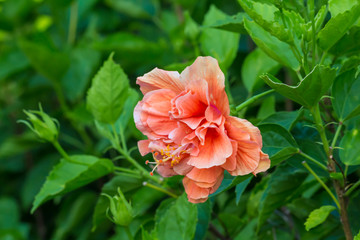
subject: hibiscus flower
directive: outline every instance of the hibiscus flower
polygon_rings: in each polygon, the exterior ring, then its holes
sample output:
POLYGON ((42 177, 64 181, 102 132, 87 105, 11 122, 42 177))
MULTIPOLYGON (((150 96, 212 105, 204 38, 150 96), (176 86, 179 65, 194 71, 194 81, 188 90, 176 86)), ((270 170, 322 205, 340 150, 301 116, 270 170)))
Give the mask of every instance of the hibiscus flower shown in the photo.
POLYGON ((156 68, 143 76, 136 79, 144 98, 135 106, 134 117, 136 127, 149 138, 138 142, 139 151, 143 156, 151 152, 153 156, 155 165, 152 172, 156 169, 161 176, 168 177, 175 175, 184 175, 183 184, 189 201, 193 203, 205 202, 210 194, 214 193, 223 181, 224 169, 234 176, 262 172, 270 167, 269 157, 261 151, 262 145, 262 139, 259 129, 246 120, 231 116, 228 99, 225 91, 224 76, 218 64, 217 60, 211 57, 198 57, 192 65, 188 67, 180 74, 175 71, 167 71, 156 68))

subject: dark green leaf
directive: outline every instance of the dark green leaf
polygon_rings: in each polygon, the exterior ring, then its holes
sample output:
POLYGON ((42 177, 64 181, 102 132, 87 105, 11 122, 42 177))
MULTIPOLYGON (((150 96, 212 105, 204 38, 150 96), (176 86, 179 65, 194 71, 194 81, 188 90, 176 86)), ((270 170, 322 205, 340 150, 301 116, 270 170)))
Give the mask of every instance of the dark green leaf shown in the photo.
POLYGON ((123 106, 129 94, 129 82, 127 76, 119 65, 115 64, 112 58, 113 55, 111 54, 108 59, 101 68, 93 79, 91 88, 89 89, 87 99, 87 106, 94 116, 96 120, 105 123, 114 124, 120 115, 123 109, 123 106))
POLYGON ((75 155, 70 157, 73 162, 67 161, 69 160, 61 159, 60 163, 56 165, 50 173, 40 191, 36 196, 31 210, 32 214, 40 205, 49 200, 55 198, 53 197, 59 196, 83 186, 113 171, 114 167, 113 163, 107 159, 100 159, 96 157, 92 156, 82 155, 75 155))
POLYGON ((221 184, 218 189, 214 193, 209 196, 212 197, 213 197, 233 187, 251 177, 251 175, 239 176, 233 177, 235 176, 230 175, 226 170, 224 173, 224 178, 221 184))
POLYGON ((326 205, 328 206, 323 206, 311 212, 305 223, 305 227, 307 231, 308 231, 313 228, 324 222, 328 216, 332 211, 336 209, 336 207, 334 206, 326 205))
POLYGON ((348 165, 360 165, 360 150, 359 146, 360 144, 360 134, 358 129, 354 129, 351 131, 346 132, 345 136, 341 139, 339 152, 341 161, 345 164, 348 165))
POLYGON ((245 13, 241 12, 236 15, 232 16, 226 16, 226 18, 216 21, 211 27, 212 27, 228 31, 242 34, 246 34, 247 33, 244 27, 244 23, 243 19, 244 17, 248 17, 245 13))
POLYGON ((13 50, 15 51, 10 51, 6 53, 2 53, 2 56, 0 60, 0 67, 1 65, 0 72, 0 80, 4 79, 11 75, 12 74, 22 70, 27 67, 29 63, 26 57, 23 53, 18 50, 13 50))
POLYGON ((237 205, 240 201, 240 199, 244 191, 250 182, 252 178, 251 176, 250 178, 249 178, 242 182, 237 185, 236 186, 235 190, 236 196, 236 203, 237 205))
POLYGON ((253 40, 257 45, 260 48, 269 56, 280 63, 296 71, 300 69, 300 64, 292 51, 291 46, 286 43, 281 41, 267 32, 260 26, 256 23, 247 19, 244 19, 245 28, 253 40))
POLYGON ((281 83, 273 76, 269 74, 262 75, 261 78, 271 87, 284 96, 306 107, 310 108, 316 105, 323 95, 325 95, 332 84, 335 78, 336 74, 336 70, 321 65, 317 65, 297 86, 291 86, 281 83))
POLYGON ((219 61, 219 64, 223 71, 227 70, 234 60, 236 56, 240 36, 236 33, 233 33, 222 30, 216 29, 209 27, 216 23, 216 21, 223 19, 228 16, 212 5, 206 15, 204 20, 203 25, 208 27, 203 29, 200 38, 201 48, 204 54, 211 56, 215 58, 219 61))
POLYGON ((197 215, 198 221, 196 226, 196 230, 194 239, 201 240, 203 240, 206 236, 206 235, 211 218, 212 206, 211 201, 205 201, 207 202, 203 203, 196 204, 197 208, 198 216, 197 215))
POLYGON ((358 40, 360 37, 360 28, 359 26, 355 26, 350 29, 348 33, 343 36, 330 50, 329 50, 332 54, 340 56, 338 55, 352 54, 357 55, 360 49, 360 43, 358 40))
POLYGON ((354 6, 349 10, 338 14, 330 19, 324 27, 318 34, 319 46, 325 51, 329 49, 340 39, 344 36, 344 35, 358 19, 360 15, 360 4, 354 6))
POLYGON ((269 154, 271 162, 271 166, 274 166, 287 159, 298 152, 298 148, 297 144, 295 140, 292 136, 286 129, 279 125, 275 124, 262 124, 258 126, 262 135, 263 143, 263 147, 262 152, 269 154))
POLYGON ((356 70, 354 69, 341 74, 337 77, 334 82, 332 89, 332 103, 335 111, 340 121, 344 121, 359 114, 360 114, 360 107, 359 109, 360 102, 360 98, 359 94, 360 88, 360 75, 356 76, 356 70))
POLYGON ((0 229, 13 228, 14 228, 18 225, 20 218, 20 212, 17 204, 15 200, 11 198, 1 197, 0 200, 0 229))
POLYGON ((248 55, 246 57, 242 66, 241 71, 242 79, 245 86, 249 93, 260 88, 264 83, 259 76, 266 73, 276 74, 280 67, 279 63, 271 58, 266 54, 259 48, 258 48, 252 52, 248 55))
POLYGON ((261 104, 257 114, 257 118, 259 119, 263 119, 275 113, 275 107, 276 101, 275 103, 275 98, 274 96, 270 96, 266 98, 265 98, 261 104))
POLYGON ((276 124, 280 125, 289 131, 291 130, 302 115, 303 114, 303 110, 296 110, 298 111, 286 112, 277 112, 262 120, 259 124, 276 124))
POLYGON ((291 168, 285 165, 282 165, 276 169, 276 170, 271 176, 266 189, 261 198, 259 209, 258 226, 258 231, 265 222, 274 210, 284 205, 288 202, 292 200, 297 193, 294 189, 297 189, 302 183, 304 181, 307 174, 298 170, 299 169, 291 168))
POLYGON ((176 200, 176 202, 164 213, 159 221, 155 226, 158 239, 161 240, 177 239, 181 240, 193 239, 195 233, 197 218, 197 208, 195 204, 189 203, 185 194, 176 200))
POLYGON ((144 214, 146 211, 157 203, 163 198, 165 197, 165 194, 157 190, 151 189, 153 188, 143 187, 145 188, 140 188, 137 192, 132 195, 131 201, 133 209, 133 212, 135 216, 144 214))
POLYGON ((151 18, 151 17, 156 15, 157 10, 159 4, 157 0, 123 0, 119 1, 115 0, 106 0, 105 2, 111 7, 120 12, 129 16, 137 18, 151 18))

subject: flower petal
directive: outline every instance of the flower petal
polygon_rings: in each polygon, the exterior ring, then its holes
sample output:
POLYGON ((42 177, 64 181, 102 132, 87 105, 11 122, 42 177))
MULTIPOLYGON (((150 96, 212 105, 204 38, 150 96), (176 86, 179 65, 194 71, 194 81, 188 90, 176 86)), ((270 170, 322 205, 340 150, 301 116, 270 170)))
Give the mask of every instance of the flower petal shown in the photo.
POLYGON ((139 151, 142 156, 144 156, 150 152, 151 150, 149 148, 150 141, 148 140, 140 140, 139 142, 138 140, 138 145, 139 151))
POLYGON ((165 162, 167 163, 162 164, 157 167, 157 172, 163 177, 170 177, 178 174, 171 168, 170 162, 165 162))
POLYGON ((205 143, 201 148, 197 156, 191 156, 188 164, 193 166, 197 168, 209 168, 215 166, 219 166, 225 163, 226 159, 231 156, 233 151, 231 143, 229 139, 225 133, 218 128, 208 128, 205 138, 205 143))
POLYGON ((260 160, 260 151, 261 151, 257 143, 250 141, 240 141, 242 142, 238 142, 238 146, 236 154, 236 169, 233 171, 229 171, 230 174, 234 176, 243 175, 249 174, 250 173, 254 171, 258 167, 260 160))
POLYGON ((189 158, 188 157, 183 159, 179 162, 180 163, 174 165, 173 168, 176 173, 180 175, 185 175, 193 169, 193 166, 189 165, 188 166, 188 162, 189 158))
POLYGON ((199 169, 195 167, 187 174, 186 175, 188 178, 197 182, 209 183, 213 184, 209 187, 212 187, 223 172, 224 170, 220 167, 214 167, 202 169, 199 169))
MULTIPOLYGON (((227 124, 225 126, 228 132, 229 137, 233 139, 237 138, 238 140, 240 137, 238 133, 243 132, 250 135, 250 140, 256 142, 262 149, 262 139, 261 134, 259 129, 253 125, 248 121, 247 120, 235 117, 230 116, 226 118, 226 122, 227 124), (233 134, 237 136, 232 137, 233 134)), ((245 135, 241 137, 243 139, 248 137, 245 135)))
POLYGON ((161 89, 169 89, 178 94, 179 93, 184 90, 184 85, 179 79, 179 73, 175 71, 167 71, 156 68, 153 70, 141 77, 138 77, 136 83, 141 86, 140 87, 141 92, 145 95, 147 93, 154 90, 161 89))
POLYGON ((225 87, 224 82, 225 78, 218 64, 217 60, 211 57, 198 57, 192 65, 188 67, 181 73, 180 77, 181 81, 186 82, 186 88, 194 91, 198 91, 200 89, 194 83, 200 80, 205 80, 208 84, 208 98, 209 104, 213 104, 215 106, 221 111, 223 115, 228 116, 230 112, 228 99, 225 91, 225 87))
POLYGON ((263 152, 260 152, 260 161, 258 166, 253 172, 254 176, 255 175, 260 172, 263 172, 270 168, 271 163, 269 158, 268 154, 264 154, 263 152))
POLYGON ((193 203, 202 202, 206 201, 210 192, 210 189, 208 188, 202 188, 196 185, 194 181, 185 176, 183 180, 183 184, 188 197, 188 200, 193 203))

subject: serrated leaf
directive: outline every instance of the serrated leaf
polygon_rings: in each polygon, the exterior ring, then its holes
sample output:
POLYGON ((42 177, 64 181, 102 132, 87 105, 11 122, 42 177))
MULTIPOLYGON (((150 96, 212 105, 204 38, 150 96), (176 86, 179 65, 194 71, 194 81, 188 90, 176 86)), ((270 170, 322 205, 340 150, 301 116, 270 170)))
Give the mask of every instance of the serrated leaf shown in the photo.
POLYGON ((344 35, 350 28, 359 18, 360 14, 360 4, 357 4, 349 10, 332 17, 326 24, 322 30, 318 34, 319 46, 325 51, 331 48, 338 40, 344 36, 344 35))
POLYGON ((219 61, 219 64, 223 71, 226 71, 230 66, 234 60, 237 52, 240 35, 236 33, 228 32, 223 30, 215 29, 210 27, 219 20, 224 19, 228 16, 213 5, 212 5, 209 10, 206 14, 203 23, 205 27, 202 32, 200 36, 200 40, 201 48, 204 54, 211 56, 215 58, 219 61))
POLYGON ((95 118, 97 120, 104 123, 114 124, 119 117, 123 109, 123 106, 129 94, 129 82, 127 76, 119 65, 115 64, 112 58, 114 54, 111 54, 108 59, 101 68, 98 72, 93 79, 91 88, 89 89, 87 97, 87 106, 95 118))
POLYGON ((295 140, 292 136, 286 129, 279 125, 275 124, 262 124, 258 126, 262 135, 263 145, 262 152, 269 154, 271 162, 271 166, 274 166, 287 159, 292 156, 298 152, 298 146, 295 140))
POLYGON ((336 74, 336 70, 331 68, 320 65, 316 65, 312 71, 296 86, 290 86, 283 83, 279 83, 279 80, 270 74, 265 74, 260 77, 272 88, 282 95, 306 107, 310 108, 316 105, 323 95, 325 95, 332 84, 335 78, 336 74))
POLYGON ((195 204, 188 202, 187 198, 184 194, 176 200, 176 202, 165 211, 158 222, 155 227, 157 236, 159 240, 177 239, 182 240, 193 239, 195 233, 197 218, 197 208, 195 204))
POLYGON ((334 17, 341 13, 343 13, 349 10, 354 6, 357 4, 360 4, 360 1, 358 0, 329 0, 328 4, 329 6, 329 10, 331 14, 332 17, 334 17))
POLYGON ((276 169, 276 170, 271 176, 267 186, 262 196, 260 201, 258 223, 258 231, 265 222, 274 210, 284 205, 291 200, 298 194, 294 189, 297 189, 302 183, 307 175, 305 172, 302 172, 297 169, 283 165, 276 169))
POLYGON ((242 66, 241 70, 241 74, 243 82, 248 92, 252 92, 260 88, 264 83, 259 76, 266 73, 276 74, 280 68, 280 64, 276 61, 271 58, 266 54, 259 48, 257 48, 249 54, 246 57, 242 66))
POLYGON ((337 77, 334 82, 332 89, 332 102, 334 110, 340 121, 344 121, 359 114, 360 114, 360 107, 359 109, 360 102, 360 98, 359 94, 360 88, 360 75, 356 76, 356 70, 354 69, 341 74, 337 77))
POLYGON ((360 148, 358 147, 360 144, 360 133, 358 129, 353 129, 352 131, 348 131, 341 140, 339 153, 341 161, 346 165, 360 165, 360 148))
POLYGON ((249 19, 244 19, 244 24, 245 28, 255 43, 260 48, 269 56, 280 63, 296 71, 300 69, 300 64, 291 49, 290 45, 286 43, 281 41, 267 32, 259 25, 253 21, 247 20, 249 19))
POLYGON ((87 184, 107 174, 111 173, 114 169, 114 165, 110 160, 106 159, 100 159, 96 157, 87 155, 76 155, 70 156, 72 163, 62 158, 60 161, 52 170, 46 180, 39 193, 36 195, 31 212, 32 213, 42 204, 47 201, 57 196, 60 196, 64 194, 74 190, 87 184))
POLYGON ((326 205, 328 206, 323 206, 311 212, 304 225, 305 225, 306 230, 308 231, 313 228, 324 222, 328 216, 332 211, 336 209, 336 207, 334 206, 326 205))

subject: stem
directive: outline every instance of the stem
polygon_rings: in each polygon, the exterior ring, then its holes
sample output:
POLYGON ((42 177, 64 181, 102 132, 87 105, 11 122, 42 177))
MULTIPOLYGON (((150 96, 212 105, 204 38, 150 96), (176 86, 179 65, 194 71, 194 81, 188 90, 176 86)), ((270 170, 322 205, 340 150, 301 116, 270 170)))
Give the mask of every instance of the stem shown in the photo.
POLYGON ((311 111, 313 115, 317 130, 318 130, 320 136, 323 143, 323 147, 326 154, 329 159, 330 153, 329 148, 329 144, 326 136, 325 131, 321 117, 318 103, 311 111))
POLYGON ((77 24, 78 12, 78 4, 77 0, 75 0, 72 4, 70 10, 70 16, 68 34, 68 43, 69 45, 73 45, 74 41, 75 41, 77 24))
POLYGON ((69 156, 61 146, 57 140, 53 141, 55 142, 52 142, 53 145, 62 156, 65 159, 71 162, 71 160, 69 156))
POLYGON ((340 121, 335 134, 331 144, 331 149, 333 150, 335 147, 335 145, 337 141, 337 139, 341 131, 342 125, 343 127, 342 121, 341 123, 340 121))
POLYGON ((126 168, 115 166, 114 169, 118 171, 127 173, 134 174, 138 175, 139 173, 140 172, 136 171, 126 168))
POLYGON ((125 226, 124 228, 129 240, 133 240, 134 239, 131 232, 129 228, 129 226, 125 226))
POLYGON ((315 159, 301 151, 300 150, 299 154, 304 157, 308 159, 309 160, 314 163, 321 168, 326 171, 328 171, 327 167, 326 166, 315 159))
POLYGON ((325 59, 325 57, 327 53, 328 52, 324 51, 321 58, 319 65, 320 63, 320 65, 323 64, 323 63, 325 59))
POLYGON ((179 197, 175 194, 165 189, 159 187, 155 185, 151 184, 147 182, 144 182, 144 186, 146 186, 156 190, 164 193, 174 198, 175 198, 179 197))
POLYGON ((316 49, 316 36, 315 21, 314 16, 315 18, 315 13, 314 0, 309 0, 308 2, 309 12, 309 16, 311 21, 312 27, 312 69, 315 65, 316 49))
POLYGON ((350 196, 350 195, 360 184, 360 180, 358 180, 353 186, 352 185, 348 191, 346 191, 345 196, 350 196))
POLYGON ((338 201, 334 195, 331 191, 326 185, 319 177, 310 167, 305 161, 301 163, 304 165, 304 166, 316 179, 328 193, 335 203, 340 211, 341 211, 341 209, 340 205, 338 201))
POLYGON ((264 96, 265 96, 271 93, 276 92, 274 91, 276 90, 273 89, 269 90, 260 94, 254 96, 250 98, 241 104, 236 107, 236 111, 238 112, 245 108, 264 96))
POLYGON ((112 123, 111 126, 113 133, 115 141, 116 146, 120 146, 120 141, 118 135, 116 131, 115 125, 112 123))
POLYGON ((120 137, 124 151, 127 152, 128 152, 127 145, 125 139, 124 133, 122 128, 120 125, 120 137))

